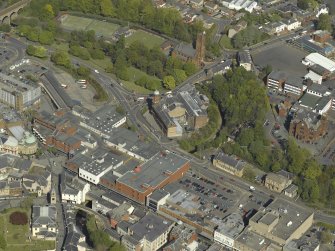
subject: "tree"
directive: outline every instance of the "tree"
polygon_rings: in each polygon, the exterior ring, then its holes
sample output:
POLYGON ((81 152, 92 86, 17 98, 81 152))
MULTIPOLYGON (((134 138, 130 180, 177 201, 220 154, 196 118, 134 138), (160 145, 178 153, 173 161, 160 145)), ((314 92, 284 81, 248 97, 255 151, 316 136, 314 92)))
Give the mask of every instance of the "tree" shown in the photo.
POLYGON ((197 72, 197 70, 198 70, 196 65, 194 63, 190 62, 186 62, 183 67, 183 69, 186 73, 187 76, 190 76, 197 72))
POLYGON ((55 51, 51 56, 51 61, 55 63, 57 65, 63 66, 67 68, 70 68, 71 64, 70 59, 68 53, 67 53, 63 51, 55 51))
POLYGON ((298 0, 297 2, 297 6, 302 9, 305 10, 307 10, 309 7, 309 0, 298 0))
POLYGON ((28 35, 30 32, 32 28, 31 26, 27 25, 20 25, 18 28, 18 32, 20 36, 24 37, 28 36, 28 35))
POLYGON ((243 178, 244 178, 249 181, 254 182, 256 176, 254 171, 251 169, 253 168, 247 167, 244 170, 243 174, 243 178))
POLYGON ((86 78, 90 75, 91 71, 90 68, 88 68, 84 66, 79 66, 77 69, 77 73, 78 75, 86 78))
POLYGON ((127 64, 126 59, 124 54, 120 54, 117 58, 114 65, 114 72, 118 78, 119 78, 123 80, 129 80, 129 77, 127 68, 127 64))
POLYGON ((33 198, 31 197, 26 197, 22 202, 21 200, 20 207, 26 209, 30 209, 32 207, 33 203, 33 198))
POLYGON ((112 73, 113 71, 113 65, 110 61, 110 63, 107 63, 105 67, 105 71, 108 73, 112 73))
POLYGON ((305 177, 305 178, 309 179, 314 180, 321 175, 321 168, 319 164, 314 160, 310 160, 312 161, 308 161, 305 165, 308 167, 304 170, 303 174, 305 177))
POLYGON ((325 230, 321 232, 320 236, 320 240, 322 244, 329 244, 333 239, 332 235, 329 231, 325 230))
POLYGON ((48 31, 41 31, 41 33, 39 35, 39 42, 44 45, 51 45, 54 41, 54 36, 52 32, 48 31))
POLYGON ((170 76, 165 76, 163 79, 163 84, 165 88, 170 90, 174 89, 176 85, 175 80, 173 76, 169 75, 170 76))
POLYGON ((5 32, 10 32, 11 30, 11 26, 8 24, 1 24, 0 27, 0 31, 5 32))
POLYGON ((328 14, 320 14, 319 19, 317 23, 317 29, 320 30, 325 30, 331 32, 333 31, 332 24, 331 16, 328 14))
POLYGON ((4 250, 6 249, 7 245, 7 243, 5 238, 1 233, 0 235, 0 248, 4 250))
POLYGON ((112 4, 112 1, 110 0, 101 0, 100 5, 100 7, 101 15, 106 16, 115 16, 114 8, 112 4))
POLYGON ((47 51, 44 47, 40 46, 38 46, 28 45, 26 51, 27 54, 31 56, 34 56, 39 58, 43 58, 47 57, 47 51))
POLYGON ((26 37, 27 37, 27 39, 31 41, 36 42, 39 40, 40 29, 36 27, 35 28, 31 28, 28 33, 26 37))
POLYGON ((69 53, 84 60, 88 60, 90 59, 90 55, 87 49, 79 46, 77 45, 72 45, 71 47, 70 45, 69 53))
POLYGON ((184 70, 178 69, 174 69, 174 77, 179 85, 179 83, 181 83, 187 79, 187 76, 184 70))
POLYGON ((54 18, 55 14, 53 8, 54 7, 50 4, 46 4, 43 8, 41 15, 41 18, 44 20, 49 20, 53 18, 54 18))
POLYGON ((28 222, 28 218, 26 213, 25 212, 21 212, 15 211, 17 212, 14 212, 10 214, 10 218, 9 220, 11 224, 16 225, 26 225, 28 222))

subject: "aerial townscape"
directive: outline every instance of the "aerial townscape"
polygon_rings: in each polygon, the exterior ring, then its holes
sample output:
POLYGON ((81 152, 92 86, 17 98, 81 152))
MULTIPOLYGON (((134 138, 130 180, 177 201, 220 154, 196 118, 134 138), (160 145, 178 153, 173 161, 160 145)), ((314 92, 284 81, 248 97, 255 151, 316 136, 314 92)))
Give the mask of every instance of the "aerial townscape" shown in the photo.
POLYGON ((335 0, 0 0, 0 251, 230 251, 335 251, 335 0))

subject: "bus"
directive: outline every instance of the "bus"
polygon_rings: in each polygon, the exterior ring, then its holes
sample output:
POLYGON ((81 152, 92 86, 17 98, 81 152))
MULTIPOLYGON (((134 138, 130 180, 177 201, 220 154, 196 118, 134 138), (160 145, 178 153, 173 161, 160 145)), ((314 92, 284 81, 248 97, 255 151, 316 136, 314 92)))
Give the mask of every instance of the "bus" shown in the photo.
POLYGON ((86 84, 87 80, 83 79, 81 79, 76 82, 79 84, 86 84))

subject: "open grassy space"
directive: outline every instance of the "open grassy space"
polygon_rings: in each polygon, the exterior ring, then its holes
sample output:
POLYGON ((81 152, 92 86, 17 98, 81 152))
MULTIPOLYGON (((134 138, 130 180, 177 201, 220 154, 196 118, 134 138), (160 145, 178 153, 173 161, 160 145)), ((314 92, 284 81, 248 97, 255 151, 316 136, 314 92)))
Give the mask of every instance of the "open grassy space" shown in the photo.
POLYGON ((109 22, 105 22, 88 18, 74 16, 70 15, 67 15, 62 18, 61 22, 61 26, 66 29, 71 30, 93 30, 97 33, 96 34, 100 36, 111 37, 116 30, 121 26, 109 22))
POLYGON ((142 30, 136 30, 132 35, 126 38, 126 45, 128 45, 134 42, 135 41, 139 41, 141 42, 149 48, 153 48, 157 46, 160 46, 165 40, 165 39, 161 37, 147 32, 142 30))
POLYGON ((16 225, 12 225, 9 221, 9 217, 11 213, 15 211, 26 212, 28 217, 30 217, 30 212, 20 208, 11 209, 4 212, 0 214, 0 233, 5 233, 5 238, 7 242, 7 247, 4 251, 20 251, 24 250, 26 251, 35 250, 33 251, 43 250, 54 249, 55 242, 53 241, 35 240, 29 241, 28 238, 30 231, 29 225, 27 224, 23 226, 16 225))

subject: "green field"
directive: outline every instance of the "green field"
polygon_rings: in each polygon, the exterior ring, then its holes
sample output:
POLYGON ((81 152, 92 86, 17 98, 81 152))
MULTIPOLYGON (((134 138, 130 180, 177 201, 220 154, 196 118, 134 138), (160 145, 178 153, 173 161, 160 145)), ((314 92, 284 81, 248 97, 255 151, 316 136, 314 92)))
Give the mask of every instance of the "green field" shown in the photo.
POLYGON ((62 27, 69 30, 93 30, 97 33, 96 34, 100 36, 111 37, 114 33, 120 26, 119 25, 108 22, 99 21, 94 19, 75 16, 67 15, 62 17, 61 24, 62 27))
POLYGON ((153 48, 157 46, 160 46, 165 40, 165 39, 161 37, 147 32, 142 30, 136 30, 132 35, 126 38, 126 45, 128 45, 134 42, 135 41, 139 41, 141 42, 149 48, 153 48))
POLYGON ((17 211, 26 212, 29 218, 31 213, 22 209, 12 209, 0 214, 0 233, 5 235, 5 238, 7 242, 7 247, 4 251, 21 251, 23 250, 28 251, 32 251, 32 250, 36 251, 43 250, 54 249, 55 245, 55 241, 35 240, 28 241, 28 237, 30 233, 30 229, 28 224, 23 226, 16 225, 12 225, 9 221, 9 217, 12 212, 17 211))

